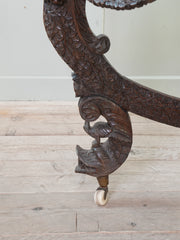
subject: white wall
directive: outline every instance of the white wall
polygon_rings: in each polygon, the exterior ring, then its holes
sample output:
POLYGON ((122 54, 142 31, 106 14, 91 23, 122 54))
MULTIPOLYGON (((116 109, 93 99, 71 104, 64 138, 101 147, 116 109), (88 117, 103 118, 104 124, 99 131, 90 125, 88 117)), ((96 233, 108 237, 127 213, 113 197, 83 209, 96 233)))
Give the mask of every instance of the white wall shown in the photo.
POLYGON ((180 13, 180 0, 157 0, 157 1, 142 8, 132 11, 126 11, 122 12, 109 10, 105 10, 105 32, 110 38, 112 43, 111 48, 107 55, 108 58, 113 65, 119 71, 123 74, 130 76, 135 80, 146 85, 154 88, 180 97, 180 13))
MULTIPOLYGON (((125 75, 132 76, 136 80, 144 83, 155 88, 167 91, 172 94, 179 95, 180 85, 180 17, 179 13, 180 7, 180 0, 158 0, 157 3, 152 4, 147 7, 133 11, 120 12, 118 11, 106 10, 96 7, 89 3, 87 7, 88 18, 93 31, 97 34, 102 33, 104 28, 105 33, 110 36, 112 44, 111 49, 107 56, 116 68, 125 75), (172 82, 175 86, 173 91, 172 82)), ((0 100, 75 100, 74 95, 71 77, 71 71, 67 65, 61 60, 51 45, 46 35, 43 24, 42 12, 43 0, 20 0, 16 1, 8 0, 0 0, 0 27, 1 31, 0 40, 0 100)))
MULTIPOLYGON (((52 46, 46 34, 43 23, 42 11, 43 5, 43 0, 0 0, 0 30, 1 28, 0 40, 0 100, 75 100, 70 68, 62 61, 52 46)), ((94 6, 89 3, 87 9, 87 13, 91 20, 90 24, 96 33, 102 33, 103 29, 103 10, 94 6)))

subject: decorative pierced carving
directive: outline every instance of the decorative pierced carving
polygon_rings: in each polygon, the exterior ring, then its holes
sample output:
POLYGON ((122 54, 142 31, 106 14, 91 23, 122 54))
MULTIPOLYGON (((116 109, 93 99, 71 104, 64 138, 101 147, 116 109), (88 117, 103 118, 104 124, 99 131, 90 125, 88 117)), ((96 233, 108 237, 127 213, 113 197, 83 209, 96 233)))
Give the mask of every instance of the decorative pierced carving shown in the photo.
POLYGON ((129 10, 133 9, 137 7, 141 7, 149 3, 151 3, 157 0, 88 0, 97 6, 105 7, 106 8, 110 8, 118 10, 129 10))
POLYGON ((93 176, 98 177, 108 175, 114 171, 121 166, 126 159, 130 151, 132 143, 132 130, 129 116, 127 112, 123 110, 116 104, 108 100, 101 97, 89 97, 80 99, 79 106, 80 113, 81 117, 85 120, 84 129, 91 137, 95 138, 95 141, 93 141, 91 150, 85 150, 78 146, 77 147, 77 151, 79 163, 76 168, 76 172, 80 173, 84 173, 93 176), (108 122, 96 122, 92 127, 89 123, 96 120, 102 115, 108 122), (109 138, 103 143, 101 143, 101 138, 109 138))
POLYGON ((102 38, 102 37, 97 38, 91 31, 88 24, 85 13, 85 0, 66 0, 62 6, 59 6, 49 2, 48 0, 44 0, 44 21, 47 33, 53 45, 59 54, 69 66, 73 69, 74 73, 76 96, 80 97, 98 95, 109 99, 114 102, 122 108, 147 118, 174 126, 180 127, 180 102, 179 98, 172 97, 154 90, 148 88, 136 83, 117 73, 102 54, 104 52, 109 48, 109 41, 107 37, 102 38))
MULTIPOLYGON (((96 139, 92 146, 91 150, 85 150, 78 146, 77 149, 79 160, 79 164, 75 171, 98 177, 104 176, 109 174, 119 167, 126 159, 130 150, 132 142, 132 135, 130 122, 127 110, 144 117, 174 126, 180 127, 180 99, 159 92, 145 87, 132 81, 116 72, 103 55, 110 48, 110 42, 108 37, 101 35, 97 37, 91 31, 86 18, 85 9, 86 0, 44 0, 44 23, 48 36, 57 52, 70 67, 74 71, 73 75, 74 85, 76 96, 82 98, 79 105, 81 115, 86 121, 84 127, 85 131, 96 139), (90 122, 98 118, 101 114, 107 119, 107 123, 98 123, 91 128, 90 122), (104 143, 99 142, 102 137, 108 137, 108 140, 104 143)), ((117 9, 130 9, 141 6, 154 1, 152 0, 89 0, 95 4, 104 7, 109 7, 117 9)))

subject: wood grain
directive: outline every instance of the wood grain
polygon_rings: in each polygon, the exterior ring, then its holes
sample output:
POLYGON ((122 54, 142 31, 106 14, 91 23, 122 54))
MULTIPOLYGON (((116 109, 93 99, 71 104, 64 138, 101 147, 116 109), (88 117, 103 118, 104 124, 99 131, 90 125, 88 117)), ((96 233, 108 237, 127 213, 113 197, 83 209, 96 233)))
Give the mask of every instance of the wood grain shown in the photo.
POLYGON ((92 192, 90 193, 63 193, 41 194, 12 194, 2 195, 0 211, 0 235, 33 234, 55 234, 63 232, 73 232, 77 231, 82 232, 96 232, 103 231, 127 233, 127 231, 132 232, 151 232, 166 232, 168 227, 169 231, 175 232, 180 230, 180 216, 179 212, 180 210, 179 193, 171 192, 165 192, 157 194, 147 193, 142 192, 137 195, 137 193, 121 193, 113 192, 111 195, 111 202, 104 208, 100 208, 93 204, 92 196, 92 192), (169 225, 168 217, 171 216, 171 225, 169 225), (7 198, 7 202, 2 201, 7 198), (19 224, 21 224, 21 228, 18 228, 19 224))
MULTIPOLYGON (((75 175, 67 175, 34 177, 30 176, 4 177, 0 179, 0 193, 9 193, 11 192, 16 193, 24 193, 46 192, 46 193, 53 192, 80 192, 93 191, 97 186, 96 179, 88 176, 73 174, 75 175)), ((110 190, 115 191, 121 191, 138 192, 143 190, 146 191, 158 192, 161 191, 179 191, 180 181, 179 175, 176 173, 171 174, 171 173, 160 174, 154 173, 148 173, 144 172, 144 174, 128 174, 112 175, 110 178, 111 183, 110 190)))
MULTIPOLYGON (((21 160, 21 161, 11 159, 10 161, 8 160, 4 161, 0 160, 0 172, 1 176, 6 177, 46 177, 50 177, 54 176, 55 177, 67 175, 73 175, 75 167, 77 164, 77 160, 74 152, 72 156, 68 156, 68 151, 66 156, 62 154, 59 160, 40 161, 36 160, 26 161, 21 160)), ((121 168, 114 172, 114 175, 125 174, 133 175, 134 174, 154 173, 155 174, 166 174, 168 171, 168 174, 175 174, 173 173, 180 174, 180 166, 179 161, 167 161, 161 162, 163 161, 137 160, 129 160, 125 162, 121 168)))
POLYGON ((0 233, 7 233, 11 235, 16 234, 30 234, 37 233, 35 234, 46 233, 52 233, 71 232, 75 232, 76 230, 76 216, 75 212, 71 211, 55 211, 51 210, 51 211, 46 210, 44 211, 27 211, 19 212, 12 213, 9 212, 7 217, 7 213, 1 213, 0 220, 0 233))
POLYGON ((94 178, 73 173, 77 162, 77 157, 75 151, 75 147, 77 143, 86 148, 90 147, 91 138, 84 135, 82 128, 82 121, 78 116, 76 103, 46 102, 8 102, 4 103, 0 102, 0 153, 0 240, 69 240, 74 239, 83 240, 144 240, 148 239, 155 240, 176 240, 180 238, 180 200, 180 180, 179 176, 180 168, 180 135, 177 129, 163 125, 159 125, 152 121, 133 115, 134 128, 139 128, 135 136, 131 153, 126 163, 110 177, 110 202, 103 208, 97 207, 93 201, 93 193, 97 186, 97 182, 94 178), (8 136, 6 127, 10 126, 17 131, 13 136, 8 136), (71 132, 70 127, 73 121, 78 129, 71 132))
POLYGON ((0 236, 0 240, 45 240, 43 239, 50 240, 73 240, 71 239, 77 240, 81 239, 82 240, 95 240, 93 239, 100 240, 144 240, 148 239, 155 240, 166 240, 164 239, 171 240, 175 240, 179 239, 180 235, 180 231, 172 231, 174 232, 165 231, 157 232, 159 231, 147 232, 131 231, 127 231, 125 232, 117 232, 111 233, 107 232, 93 233, 81 233, 61 234, 53 234, 33 235, 26 235, 4 236, 0 236))
POLYGON ((99 210, 102 212, 110 212, 112 208, 115 210, 119 208, 135 208, 148 209, 169 207, 169 209, 179 209, 180 205, 180 200, 179 202, 180 195, 180 191, 159 191, 161 192, 140 191, 137 193, 136 191, 132 192, 124 191, 110 191, 110 200, 105 207, 101 208, 93 204, 93 192, 72 192, 42 193, 39 192, 26 194, 26 193, 12 193, 1 194, 0 203, 0 213, 16 212, 27 211, 36 211, 51 210, 51 209, 55 211, 59 210, 74 211, 80 210, 84 211, 99 210))
MULTIPOLYGON (((8 102, 0 102, 0 136, 30 136, 37 135, 41 136, 48 135, 86 135, 82 128, 83 122, 79 115, 78 107, 76 102, 69 103, 55 102, 24 102, 20 103, 8 102)), ((132 121, 134 135, 180 135, 180 130, 174 127, 169 126, 164 124, 157 123, 151 120, 140 117, 133 114, 130 114, 132 121)))
MULTIPOLYGON (((76 144, 81 144, 85 148, 89 148, 92 138, 85 136, 74 136, 68 135, 70 136, 17 136, 19 137, 5 136, 7 137, 0 136, 0 159, 5 161, 6 160, 38 160, 51 161, 55 160, 59 161, 65 157, 73 158, 77 159, 75 152, 75 148, 76 144)), ((129 158, 132 160, 176 160, 178 161, 180 157, 180 136, 135 136, 133 142, 131 154, 129 158)))

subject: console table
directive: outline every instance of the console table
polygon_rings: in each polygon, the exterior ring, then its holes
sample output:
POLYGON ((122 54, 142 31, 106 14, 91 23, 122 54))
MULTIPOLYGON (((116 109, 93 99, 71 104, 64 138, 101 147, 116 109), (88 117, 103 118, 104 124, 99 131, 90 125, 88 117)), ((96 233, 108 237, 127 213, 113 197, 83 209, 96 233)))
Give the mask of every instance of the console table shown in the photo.
MULTIPOLYGON (((129 111, 144 117, 163 123, 177 127, 180 127, 180 99, 162 93, 143 86, 135 82, 120 74, 112 67, 103 54, 109 50, 110 44, 109 38, 103 35, 95 36, 92 32, 88 24, 85 11, 86 0, 44 0, 44 23, 48 36, 57 52, 70 67, 73 71, 72 77, 74 82, 74 89, 77 97, 80 97, 79 104, 79 109, 81 117, 85 120, 84 129, 88 134, 94 138, 91 149, 87 150, 77 146, 78 164, 75 171, 79 173, 87 174, 97 178, 99 186, 94 195, 95 201, 98 205, 105 205, 108 198, 108 176, 123 164, 127 158, 132 146, 132 130, 130 118, 128 113, 129 111), (101 115, 105 118, 107 122, 96 121, 101 115), (107 138, 106 142, 102 142, 101 138, 107 138)), ((110 8, 118 10, 129 10, 144 6, 157 0, 88 0, 97 6, 110 8)))

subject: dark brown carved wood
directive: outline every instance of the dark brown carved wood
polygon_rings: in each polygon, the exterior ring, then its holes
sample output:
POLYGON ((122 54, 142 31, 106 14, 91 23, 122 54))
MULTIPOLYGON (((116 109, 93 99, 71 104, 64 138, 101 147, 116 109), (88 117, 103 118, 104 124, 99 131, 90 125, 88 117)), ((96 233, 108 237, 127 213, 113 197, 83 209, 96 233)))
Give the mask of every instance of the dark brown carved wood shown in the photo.
POLYGON ((107 176, 121 166, 126 159, 130 151, 132 143, 132 130, 129 116, 127 112, 123 110, 116 104, 104 98, 100 97, 89 97, 80 99, 79 106, 81 116, 85 121, 84 130, 92 137, 96 140, 93 142, 91 150, 85 150, 78 146, 77 147, 77 151, 78 155, 79 163, 76 169, 76 172, 88 174, 92 176, 98 177, 103 176, 107 176), (97 120, 100 116, 101 114, 108 122, 98 122, 91 126, 90 127, 90 122, 97 120), (100 139, 105 137, 109 139, 105 142, 101 144, 100 139))
MULTIPOLYGON (((104 182, 104 176, 107 182, 107 176, 121 165, 126 159, 132 146, 132 133, 130 120, 127 112, 130 111, 141 116, 163 123, 171 125, 176 127, 180 127, 180 99, 161 93, 138 84, 116 72, 116 70, 112 67, 103 54, 109 50, 110 44, 108 37, 101 35, 96 37, 91 31, 87 21, 85 10, 86 0, 44 0, 44 23, 48 36, 57 52, 70 67, 73 71, 74 88, 77 96, 81 98, 79 104, 80 113, 85 122, 84 128, 87 133, 96 139, 93 143, 91 150, 85 150, 77 145, 77 150, 79 162, 76 171, 94 176, 98 178, 100 182, 104 182), (104 123, 101 122, 91 126, 90 122, 98 119, 101 114, 108 121, 104 123), (100 143, 103 136, 108 138, 105 143, 100 143)), ((156 0, 89 0, 93 3, 98 6, 125 10, 143 6, 156 0)))

